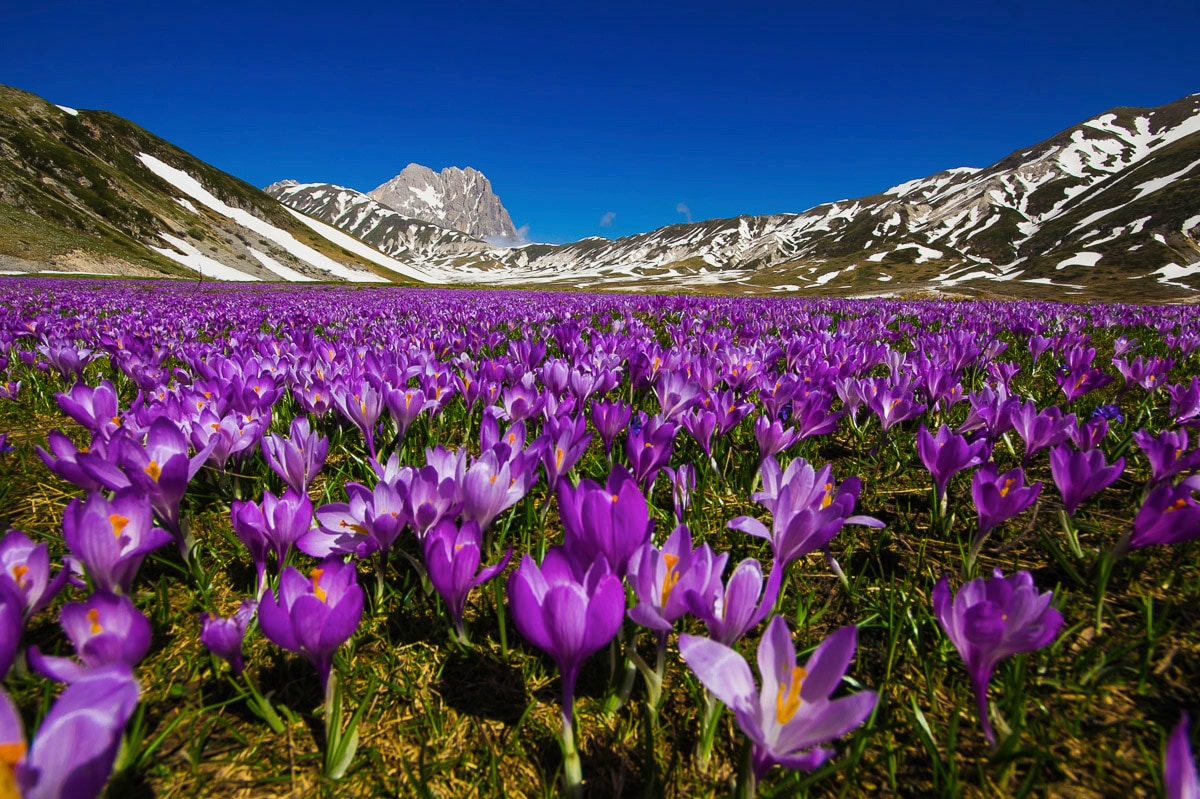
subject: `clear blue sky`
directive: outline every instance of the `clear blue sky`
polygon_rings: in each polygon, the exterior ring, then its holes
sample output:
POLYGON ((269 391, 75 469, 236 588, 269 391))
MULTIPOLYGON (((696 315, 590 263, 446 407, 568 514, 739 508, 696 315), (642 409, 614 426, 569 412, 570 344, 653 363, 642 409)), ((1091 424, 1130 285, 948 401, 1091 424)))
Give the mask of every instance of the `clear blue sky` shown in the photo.
POLYGON ((1115 105, 1157 106, 1200 90, 1200 3, 991 0, 983 2, 646 2, 452 3, 338 2, 285 4, 44 0, 0 7, 0 80, 64 105, 117 112, 233 175, 260 186, 282 178, 333 182, 368 191, 409 164, 473 166, 487 175, 515 221, 533 240, 559 242, 595 235, 629 235, 692 218, 800 211, 819 203, 867 194, 953 166, 984 166, 1115 105))

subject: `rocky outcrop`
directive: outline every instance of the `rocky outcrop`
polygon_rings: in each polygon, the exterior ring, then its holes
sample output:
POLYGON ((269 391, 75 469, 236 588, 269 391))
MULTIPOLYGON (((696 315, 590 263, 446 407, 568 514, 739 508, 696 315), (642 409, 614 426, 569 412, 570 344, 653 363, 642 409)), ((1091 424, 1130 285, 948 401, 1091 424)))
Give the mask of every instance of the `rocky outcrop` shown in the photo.
POLYGON ((472 168, 447 167, 439 173, 419 164, 409 164, 400 174, 368 193, 370 197, 404 215, 463 232, 475 238, 495 243, 516 244, 518 235, 509 214, 493 191, 490 181, 480 172, 472 168))

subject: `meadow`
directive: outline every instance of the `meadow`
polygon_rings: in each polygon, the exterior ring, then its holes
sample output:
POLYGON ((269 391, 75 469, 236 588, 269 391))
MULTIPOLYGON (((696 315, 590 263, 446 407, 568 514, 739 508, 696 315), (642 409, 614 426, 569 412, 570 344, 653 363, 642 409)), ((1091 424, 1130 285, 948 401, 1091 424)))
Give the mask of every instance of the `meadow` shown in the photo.
POLYGON ((1185 713, 1196 708, 1200 647, 1200 504, 1200 310, 1192 306, 1077 305, 1049 302, 793 299, 5 279, 0 287, 0 579, 0 797, 531 796, 1178 796, 1194 778, 1185 713))

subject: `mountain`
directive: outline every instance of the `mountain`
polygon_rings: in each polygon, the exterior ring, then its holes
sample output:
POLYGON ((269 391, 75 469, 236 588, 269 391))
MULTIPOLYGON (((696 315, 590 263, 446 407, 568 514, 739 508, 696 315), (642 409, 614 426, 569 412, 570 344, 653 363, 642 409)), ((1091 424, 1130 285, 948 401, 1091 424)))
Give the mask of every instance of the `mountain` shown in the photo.
POLYGON ((128 121, 110 113, 57 106, 31 94, 0 85, 0 269, 8 273, 37 271, 144 276, 204 277, 236 281, 279 280, 296 281, 329 280, 360 282, 427 281, 424 273, 386 257, 345 234, 287 209, 258 189, 216 169, 128 121))
POLYGON ((409 167, 400 176, 447 217, 436 223, 359 192, 335 185, 281 182, 262 192, 113 114, 60 107, 15 89, 0 86, 0 272, 60 271, 251 280, 338 280, 435 284, 549 285, 558 287, 861 295, 931 291, 964 295, 1129 300, 1195 300, 1200 283, 1200 95, 1154 109, 1117 108, 982 168, 954 168, 865 197, 823 204, 807 211, 679 224, 616 240, 594 237, 570 244, 505 246, 452 228, 451 206, 483 208, 492 192, 485 178, 472 170, 446 170, 463 178, 452 191, 433 183, 433 171, 409 167), (470 183, 476 199, 449 200, 470 183))
MULTIPOLYGON (((678 224, 615 240, 594 237, 562 246, 536 245, 471 253, 457 242, 452 260, 440 253, 427 258, 386 243, 383 251, 440 270, 452 263, 453 273, 440 273, 443 280, 514 284, 550 283, 580 287, 697 287, 723 285, 732 290, 820 293, 887 293, 930 289, 963 293, 1144 299, 1187 298, 1200 288, 1200 94, 1155 109, 1117 108, 1010 155, 987 168, 955 168, 895 186, 876 195, 824 204, 803 212, 678 224)), ((350 232, 376 224, 365 216, 316 210, 317 217, 350 232)), ((298 201, 272 192, 284 202, 303 211, 298 201)))
POLYGON ((490 181, 480 172, 472 168, 447 167, 439 173, 411 162, 398 175, 368 193, 369 197, 407 216, 463 232, 477 239, 505 244, 518 244, 518 234, 508 213, 492 189, 490 181))

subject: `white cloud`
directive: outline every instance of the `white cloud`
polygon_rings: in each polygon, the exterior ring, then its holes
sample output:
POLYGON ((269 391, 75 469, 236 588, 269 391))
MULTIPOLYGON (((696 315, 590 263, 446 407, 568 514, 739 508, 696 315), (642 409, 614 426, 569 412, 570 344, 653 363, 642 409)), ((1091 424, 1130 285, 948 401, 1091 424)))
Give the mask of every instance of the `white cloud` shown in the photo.
POLYGON ((679 202, 677 206, 676 211, 681 214, 684 214, 688 223, 690 223, 693 221, 691 212, 688 206, 684 202, 679 202))
POLYGON ((617 215, 614 211, 609 211, 604 213, 599 222, 600 227, 610 227, 617 215))

